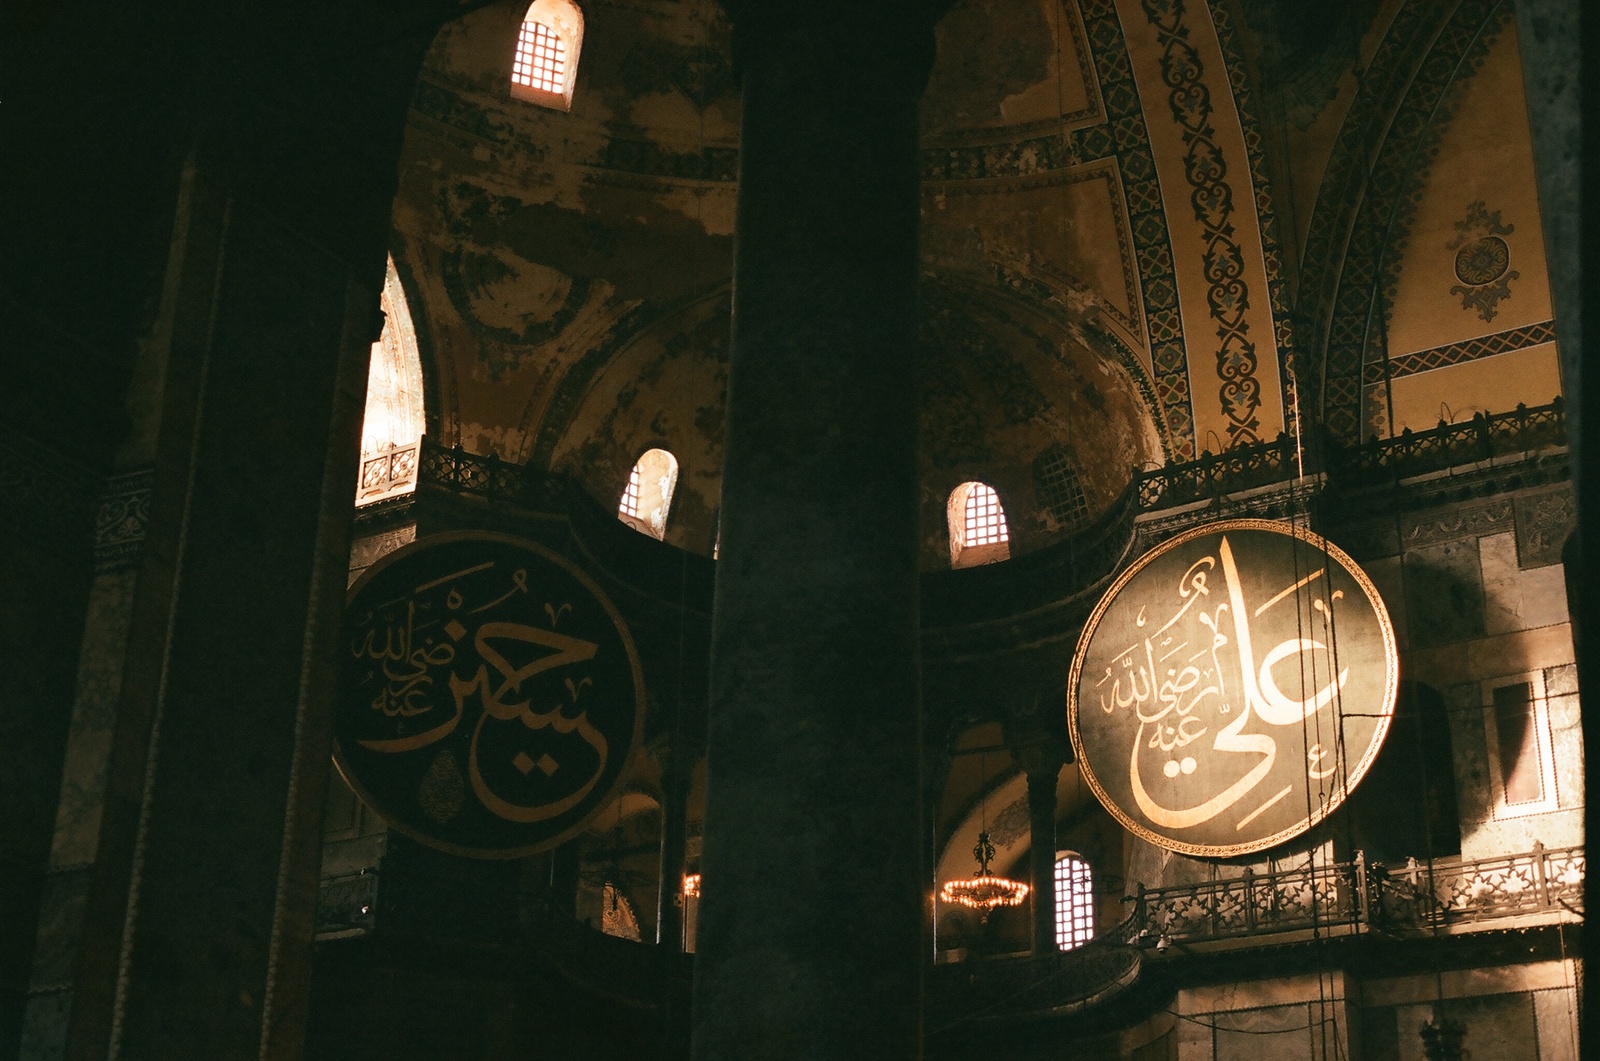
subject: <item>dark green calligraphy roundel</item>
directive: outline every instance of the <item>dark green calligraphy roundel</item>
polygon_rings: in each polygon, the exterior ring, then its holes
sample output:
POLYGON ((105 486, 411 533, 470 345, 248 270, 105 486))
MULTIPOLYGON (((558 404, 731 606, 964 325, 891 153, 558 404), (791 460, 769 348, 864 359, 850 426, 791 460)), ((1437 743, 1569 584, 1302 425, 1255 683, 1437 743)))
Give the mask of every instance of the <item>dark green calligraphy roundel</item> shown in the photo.
POLYGON ((1392 623, 1371 581, 1345 553, 1309 531, 1267 520, 1228 520, 1189 530, 1158 546, 1121 575, 1096 607, 1080 639, 1070 673, 1068 715, 1073 745, 1081 770, 1102 803, 1130 831, 1162 847, 1196 856, 1227 857, 1265 850, 1307 831, 1340 804, 1373 762, 1390 723, 1397 693, 1398 663, 1392 623))
POLYGON ((400 831, 441 850, 479 857, 516 857, 553 847, 578 831, 610 798, 642 733, 646 700, 638 655, 622 619, 599 587, 567 560, 534 543, 490 533, 455 533, 426 538, 383 558, 351 590, 344 625, 339 693, 335 715, 335 762, 355 792, 400 831))

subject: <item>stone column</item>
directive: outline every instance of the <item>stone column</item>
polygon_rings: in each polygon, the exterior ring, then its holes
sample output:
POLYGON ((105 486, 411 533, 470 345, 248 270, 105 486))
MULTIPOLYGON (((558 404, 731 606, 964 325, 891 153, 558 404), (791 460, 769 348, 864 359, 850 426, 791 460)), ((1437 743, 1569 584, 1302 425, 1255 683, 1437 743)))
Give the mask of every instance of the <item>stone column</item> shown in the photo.
POLYGON ((921 3, 751 2, 731 5, 743 101, 722 532, 713 621, 707 800, 693 1011, 693 1056, 699 1061, 853 1058, 908 1059, 919 1055, 924 883, 920 866, 918 592, 919 465, 917 440, 918 102, 933 55, 931 14, 921 3))
POLYGON ((1058 761, 1052 764, 1039 764, 1037 768, 1030 767, 1026 772, 1030 820, 1030 838, 1031 904, 1033 916, 1032 949, 1035 954, 1053 953, 1057 949, 1055 899, 1056 815, 1056 793, 1058 776, 1062 764, 1058 761))
POLYGON ((189 234, 176 281, 187 289, 175 326, 151 514, 110 757, 100 842, 86 913, 83 946, 66 1057, 294 1057, 299 1053, 316 893, 336 628, 342 605, 367 348, 374 336, 382 244, 363 288, 351 268, 232 196, 198 181, 186 206, 189 234))
POLYGON ((686 866, 687 804, 697 749, 680 745, 668 749, 662 774, 661 841, 658 886, 658 909, 657 943, 676 952, 684 951, 684 897, 682 888, 686 866))

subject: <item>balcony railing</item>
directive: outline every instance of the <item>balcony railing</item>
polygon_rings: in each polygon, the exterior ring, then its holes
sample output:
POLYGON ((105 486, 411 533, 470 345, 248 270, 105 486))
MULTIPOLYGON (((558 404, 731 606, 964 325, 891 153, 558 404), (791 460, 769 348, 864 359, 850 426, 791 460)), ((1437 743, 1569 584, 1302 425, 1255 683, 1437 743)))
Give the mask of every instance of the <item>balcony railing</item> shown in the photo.
POLYGON ((1295 439, 1287 434, 1280 434, 1277 439, 1262 443, 1237 447, 1216 455, 1206 452, 1197 460, 1171 463, 1156 469, 1139 471, 1136 476, 1139 506, 1146 510, 1172 507, 1237 491, 1284 481, 1301 474, 1304 454, 1299 451, 1295 439))
POLYGON ((1366 478, 1405 478, 1502 457, 1526 454, 1544 448, 1567 445, 1564 403, 1559 397, 1549 405, 1532 408, 1520 404, 1514 411, 1490 416, 1480 413, 1468 421, 1454 424, 1441 423, 1437 428, 1415 433, 1407 429, 1392 438, 1380 440, 1358 447, 1330 449, 1329 471, 1349 477, 1366 478))
POLYGON ((1567 445, 1564 401, 1558 397, 1552 404, 1531 408, 1519 405, 1515 411, 1491 416, 1479 414, 1470 420, 1418 432, 1407 429, 1394 437, 1349 447, 1326 442, 1319 447, 1308 438, 1304 447, 1286 433, 1276 439, 1136 473, 1139 504, 1145 510, 1167 508, 1286 481, 1308 473, 1322 472, 1353 485, 1374 481, 1407 478, 1499 458, 1524 455, 1543 449, 1567 445))
POLYGON ((1193 943, 1327 929, 1397 932, 1443 929, 1523 916, 1580 913, 1586 862, 1582 847, 1547 849, 1537 843, 1531 853, 1477 860, 1439 859, 1424 864, 1411 859, 1397 868, 1366 862, 1359 854, 1355 861, 1259 874, 1248 870, 1239 878, 1140 891, 1134 916, 1142 945, 1164 948, 1174 943, 1193 943))
POLYGON ((411 491, 417 483, 420 444, 414 443, 406 446, 389 447, 377 453, 365 455, 362 460, 358 486, 357 505, 369 504, 411 491))

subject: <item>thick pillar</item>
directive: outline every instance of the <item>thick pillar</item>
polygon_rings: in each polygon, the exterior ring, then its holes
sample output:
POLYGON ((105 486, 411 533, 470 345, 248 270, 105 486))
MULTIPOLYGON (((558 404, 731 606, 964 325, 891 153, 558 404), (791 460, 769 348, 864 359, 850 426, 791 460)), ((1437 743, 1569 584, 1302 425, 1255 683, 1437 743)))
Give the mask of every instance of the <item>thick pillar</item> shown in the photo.
POLYGON ((684 897, 682 889, 686 867, 687 825, 687 804, 696 753, 695 749, 679 745, 667 749, 662 775, 661 838, 657 902, 658 918, 656 942, 678 953, 684 950, 684 897))
POLYGON ((1055 904, 1056 792, 1061 762, 1055 762, 1053 767, 1041 764, 1039 769, 1029 768, 1026 773, 1030 821, 1030 852, 1032 928, 1032 951, 1036 954, 1052 953, 1057 949, 1055 904))
POLYGON ((174 270, 183 305, 175 322, 151 519, 128 648, 66 1053, 67 1058, 278 1058, 298 1056, 313 925, 336 627, 342 603, 367 343, 372 339, 381 252, 363 290, 347 266, 201 179, 184 204, 188 237, 174 270))
POLYGON ((731 3, 743 100, 722 534, 714 607, 707 802, 694 994, 693 1055, 699 1061, 852 1058, 908 1059, 919 1055, 922 913, 917 557, 919 490, 917 434, 918 101, 933 54, 930 11, 915 3, 792 2, 731 3))

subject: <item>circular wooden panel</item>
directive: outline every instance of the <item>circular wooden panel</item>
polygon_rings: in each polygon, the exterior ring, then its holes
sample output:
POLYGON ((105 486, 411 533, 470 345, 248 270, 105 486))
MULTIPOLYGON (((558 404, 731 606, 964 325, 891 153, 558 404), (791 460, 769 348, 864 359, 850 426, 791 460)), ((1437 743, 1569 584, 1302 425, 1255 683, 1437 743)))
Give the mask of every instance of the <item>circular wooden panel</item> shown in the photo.
POLYGON ((1130 831, 1160 846, 1192 856, 1227 857, 1261 851, 1304 833, 1339 805, 1371 765, 1387 731, 1397 696, 1398 662, 1392 623, 1372 583, 1349 556, 1309 531, 1273 521, 1244 519, 1218 522, 1184 532, 1147 553, 1119 577, 1094 610, 1079 640, 1069 679, 1069 724, 1073 746, 1084 775, 1103 804, 1130 831))
POLYGON ((485 532, 432 536, 390 554, 366 572, 352 589, 346 611, 338 701, 335 708, 335 762, 355 792, 400 831, 441 850, 478 857, 517 857, 552 847, 579 831, 609 801, 643 732, 645 693, 639 660, 631 637, 615 607, 595 583, 566 559, 532 542, 485 532))

